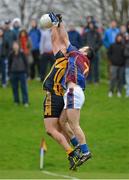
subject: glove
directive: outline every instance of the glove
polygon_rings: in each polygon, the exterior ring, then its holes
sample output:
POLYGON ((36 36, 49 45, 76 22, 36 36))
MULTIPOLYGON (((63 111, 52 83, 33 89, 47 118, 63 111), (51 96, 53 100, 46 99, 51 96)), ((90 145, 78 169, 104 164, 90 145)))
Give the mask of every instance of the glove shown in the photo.
POLYGON ((62 15, 60 14, 56 14, 56 16, 58 19, 59 20, 58 27, 60 27, 60 23, 62 22, 62 15))
POLYGON ((59 21, 59 20, 56 15, 52 12, 48 14, 50 15, 49 16, 53 25, 58 25, 59 21))

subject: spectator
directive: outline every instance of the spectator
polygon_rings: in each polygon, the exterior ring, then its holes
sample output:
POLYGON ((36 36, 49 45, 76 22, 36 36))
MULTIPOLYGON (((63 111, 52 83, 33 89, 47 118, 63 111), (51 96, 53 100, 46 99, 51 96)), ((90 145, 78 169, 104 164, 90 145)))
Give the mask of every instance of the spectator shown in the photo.
POLYGON ((101 46, 102 42, 100 34, 98 33, 96 28, 94 24, 95 23, 90 22, 92 23, 89 23, 89 30, 83 34, 83 40, 84 46, 89 46, 93 48, 95 52, 94 58, 92 59, 91 63, 90 70, 88 78, 89 83, 90 81, 91 83, 94 78, 94 82, 97 83, 99 82, 99 50, 101 46))
POLYGON ((40 60, 41 80, 42 81, 44 80, 48 67, 49 63, 50 65, 51 66, 52 66, 54 62, 54 57, 52 49, 51 38, 51 31, 49 30, 41 30, 41 35, 40 48, 41 60, 40 60))
POLYGON ((110 60, 111 65, 110 68, 111 77, 110 84, 110 88, 108 96, 111 97, 113 96, 114 90, 117 85, 117 96, 120 97, 121 97, 122 89, 123 85, 123 81, 124 65, 125 61, 124 56, 124 46, 122 42, 122 36, 123 35, 119 34, 116 36, 116 40, 115 43, 111 45, 108 52, 108 56, 110 60))
POLYGON ((129 21, 127 21, 126 26, 127 33, 129 33, 129 21))
POLYGON ((3 61, 4 61, 3 71, 4 75, 4 82, 3 87, 6 87, 8 78, 8 57, 12 49, 12 45, 14 41, 16 41, 17 38, 16 37, 15 33, 14 33, 12 29, 11 31, 11 22, 12 21, 9 20, 5 21, 4 28, 3 42, 4 46, 4 52, 5 56, 3 61))
POLYGON ((21 20, 19 18, 15 18, 12 23, 13 27, 13 31, 15 34, 18 41, 18 39, 21 25, 21 20))
POLYGON ((28 35, 27 31, 24 29, 22 29, 19 34, 19 39, 20 47, 24 53, 27 57, 30 55, 31 43, 31 42, 28 35))
POLYGON ((68 35, 69 37, 70 43, 74 46, 79 49, 80 48, 82 47, 82 41, 81 36, 78 31, 77 32, 73 24, 72 23, 69 27, 68 35))
POLYGON ((112 22, 111 20, 110 28, 107 28, 104 33, 103 42, 104 46, 108 49, 115 41, 115 39, 118 33, 120 32, 118 28, 117 27, 117 23, 114 19, 112 22))
POLYGON ((20 81, 20 85, 22 94, 22 102, 26 108, 27 106, 28 108, 28 96, 27 79, 28 67, 28 63, 26 57, 24 53, 20 51, 19 43, 15 42, 13 44, 13 50, 9 57, 9 69, 11 80, 12 87, 14 99, 14 102, 17 104, 21 103, 20 102, 19 93, 18 88, 19 90, 19 83, 20 81))
MULTIPOLYGON (((115 39, 117 35, 117 33, 118 35, 120 31, 119 30, 117 27, 117 23, 114 19, 112 22, 111 20, 110 27, 105 30, 103 37, 103 44, 107 50, 108 52, 108 50, 113 43, 115 43, 115 39)), ((110 72, 110 62, 111 62, 109 59, 107 68, 108 74, 109 80, 111 75, 110 72)))
POLYGON ((39 51, 39 47, 41 35, 40 30, 38 29, 36 20, 33 19, 31 22, 31 27, 32 27, 29 32, 29 36, 31 40, 32 48, 32 53, 33 61, 30 68, 30 75, 31 79, 34 79, 35 77, 35 66, 37 66, 38 74, 39 77, 40 75, 40 64, 39 60, 40 62, 39 57, 40 53, 39 51))
POLYGON ((127 32, 126 27, 125 25, 121 25, 120 28, 120 33, 123 37, 123 41, 124 39, 124 38, 127 32))
POLYGON ((93 26, 97 28, 98 24, 97 26, 97 22, 95 18, 96 17, 91 16, 87 16, 86 19, 86 26, 84 26, 84 27, 81 34, 83 35, 85 33, 89 31, 89 27, 90 23, 93 23, 95 25, 93 26))
MULTIPOLYGON (((122 35, 123 43, 124 45, 125 43, 125 37, 127 33, 126 26, 124 24, 120 26, 120 34, 122 35)), ((124 68, 123 79, 123 85, 125 85, 126 84, 125 79, 125 70, 124 68)))
POLYGON ((5 67, 6 63, 5 65, 5 57, 4 50, 3 35, 4 33, 2 28, 0 28, 0 70, 2 77, 2 86, 4 89, 6 82, 6 80, 5 73, 6 75, 5 70, 6 68, 5 67))
POLYGON ((26 56, 27 59, 29 64, 29 71, 28 75, 30 76, 30 67, 33 62, 31 54, 31 42, 28 35, 27 31, 24 29, 22 29, 19 34, 19 42, 21 50, 23 51, 26 56))
POLYGON ((129 34, 126 34, 125 39, 125 47, 124 51, 125 61, 125 74, 126 88, 126 97, 129 97, 129 34))

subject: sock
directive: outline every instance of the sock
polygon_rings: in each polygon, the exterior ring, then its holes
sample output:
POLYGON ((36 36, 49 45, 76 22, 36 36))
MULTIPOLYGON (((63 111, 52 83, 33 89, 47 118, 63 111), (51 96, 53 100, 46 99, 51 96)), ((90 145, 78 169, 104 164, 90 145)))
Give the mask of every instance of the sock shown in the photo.
POLYGON ((73 148, 70 147, 67 151, 66 150, 67 155, 71 154, 72 151, 73 153, 73 148))
POLYGON ((81 144, 80 147, 82 153, 85 154, 89 152, 89 150, 87 144, 81 144))
POLYGON ((73 146, 76 147, 78 144, 79 146, 79 143, 76 137, 74 136, 70 141, 73 146))

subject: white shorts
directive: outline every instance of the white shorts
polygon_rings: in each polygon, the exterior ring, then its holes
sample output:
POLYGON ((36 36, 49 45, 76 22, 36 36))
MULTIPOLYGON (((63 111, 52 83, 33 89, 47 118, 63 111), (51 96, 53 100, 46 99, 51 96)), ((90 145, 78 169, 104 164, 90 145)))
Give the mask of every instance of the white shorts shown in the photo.
POLYGON ((81 87, 77 86, 76 86, 72 88, 68 88, 65 94, 64 95, 64 109, 81 109, 84 103, 85 99, 84 93, 81 87))

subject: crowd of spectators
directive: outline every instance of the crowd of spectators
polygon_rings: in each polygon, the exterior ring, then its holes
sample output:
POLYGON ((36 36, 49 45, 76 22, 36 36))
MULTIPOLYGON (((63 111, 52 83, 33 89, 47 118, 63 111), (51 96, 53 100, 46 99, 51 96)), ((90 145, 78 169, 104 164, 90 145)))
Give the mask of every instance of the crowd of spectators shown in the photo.
MULTIPOLYGON (((8 20, 4 22, 4 24, 0 25, 0 72, 1 86, 6 89, 9 79, 12 86, 14 101, 17 105, 20 103, 18 87, 20 83, 22 95, 22 103, 27 107, 29 103, 28 91, 27 84, 27 78, 32 80, 36 78, 38 80, 43 81, 49 68, 53 65, 54 61, 54 56, 52 51, 51 36, 51 30, 43 30, 38 27, 38 23, 36 19, 31 19, 29 30, 23 27, 19 18, 16 18, 12 21, 8 20)), ((123 87, 126 83, 126 97, 129 97, 129 22, 125 25, 123 24, 118 27, 117 22, 114 20, 111 21, 109 27, 105 28, 101 25, 98 22, 94 17, 88 16, 86 19, 86 25, 81 28, 81 31, 78 31, 76 27, 73 23, 69 24, 68 29, 68 33, 71 44, 75 46, 79 49, 83 46, 89 46, 93 48, 95 52, 95 54, 91 62, 90 72, 87 78, 87 83, 92 83, 99 84, 100 80, 100 51, 101 47, 105 47, 108 59, 108 71, 110 83, 108 96, 112 97, 115 91, 117 90, 117 96, 121 98, 122 94, 123 87)))

